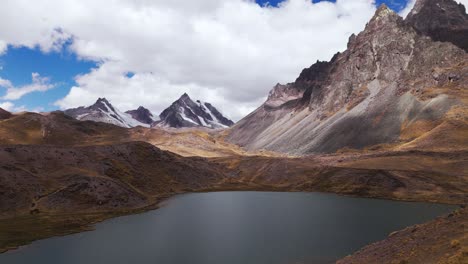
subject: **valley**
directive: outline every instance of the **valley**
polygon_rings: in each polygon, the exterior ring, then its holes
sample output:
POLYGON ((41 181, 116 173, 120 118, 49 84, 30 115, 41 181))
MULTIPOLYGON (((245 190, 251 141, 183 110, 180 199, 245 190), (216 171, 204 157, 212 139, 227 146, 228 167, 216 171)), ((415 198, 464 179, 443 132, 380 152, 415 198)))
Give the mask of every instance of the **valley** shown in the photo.
POLYGON ((468 133, 468 66, 467 42, 468 16, 464 6, 451 0, 418 0, 412 12, 404 19, 384 5, 380 6, 361 33, 350 35, 346 51, 339 52, 328 62, 319 61, 302 71, 294 82, 274 86, 263 104, 236 124, 211 104, 198 100, 194 101, 185 93, 158 116, 142 106, 134 110, 120 111, 104 98, 100 98, 91 106, 42 113, 24 112, 11 113, 0 108, 0 252, 6 252, 40 239, 92 230, 95 223, 119 216, 141 213, 159 208, 167 200, 181 194, 238 191, 313 193, 332 193, 342 196, 451 205, 459 208, 449 214, 390 233, 384 240, 376 241, 336 263, 466 263, 468 259, 468 133), (442 8, 443 12, 433 11, 435 7, 442 8), (447 22, 446 13, 454 18, 447 22))
POLYGON ((27 113, 2 122, 2 128, 12 129, 8 134, 16 137, 5 138, 0 150, 1 190, 2 195, 0 229, 3 239, 0 247, 5 250, 42 238, 89 230, 92 224, 115 216, 155 209, 160 202, 176 194, 192 192, 233 191, 330 192, 350 196, 409 201, 420 201, 460 205, 468 203, 467 151, 436 151, 392 150, 387 147, 357 151, 350 150, 333 154, 296 157, 267 151, 249 152, 223 140, 224 135, 204 130, 171 131, 143 128, 126 129, 100 123, 76 121, 59 113, 53 113, 47 116, 27 113), (31 116, 35 117, 27 134, 15 134, 13 124, 31 116))

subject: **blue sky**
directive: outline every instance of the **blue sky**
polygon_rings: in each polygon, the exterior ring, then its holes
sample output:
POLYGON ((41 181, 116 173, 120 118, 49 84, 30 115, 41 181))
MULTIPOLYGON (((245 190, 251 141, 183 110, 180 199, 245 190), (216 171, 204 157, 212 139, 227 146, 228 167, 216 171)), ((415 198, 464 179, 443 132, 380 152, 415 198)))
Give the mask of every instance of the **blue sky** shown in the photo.
MULTIPOLYGON (((58 100, 65 97, 69 93, 72 86, 76 86, 75 79, 76 75, 82 75, 88 73, 94 68, 98 68, 99 64, 93 61, 80 59, 73 53, 69 51, 69 43, 65 43, 62 47, 57 50, 51 49, 51 51, 45 52, 38 48, 32 48, 8 46, 7 51, 0 55, 0 78, 9 81, 16 89, 31 83, 31 73, 37 73, 44 77, 48 77, 50 83, 54 85, 54 88, 41 92, 32 92, 27 94, 16 100, 8 100, 14 104, 17 111, 23 107, 29 110, 35 110, 51 111, 59 108, 54 103, 58 100)), ((388 6, 396 11, 402 10, 406 4, 406 0, 376 0, 376 4, 386 3, 388 6)), ((282 0, 257 0, 257 3, 262 6, 268 3, 273 6, 277 6, 282 0)), ((6 95, 6 87, 0 87, 0 97, 6 95)), ((1 53, 2 33, 0 30, 0 51, 1 53)), ((291 72, 296 73, 300 69, 296 66, 291 72)), ((7 100, 0 98, 0 104, 5 103, 7 100)), ((133 75, 127 75, 126 79, 132 79, 133 75)), ((252 100, 252 105, 258 104, 258 98, 256 102, 252 100)), ((317 60, 311 57, 310 62, 317 60)), ((318 2, 321 0, 313 0, 313 2, 318 2)), ((266 94, 263 90, 260 94, 266 94)))
MULTIPOLYGON (((384 3, 388 6, 394 10, 398 12, 402 10, 406 5, 407 4, 407 0, 376 0, 376 5, 378 6, 383 3, 384 3)), ((257 0, 255 1, 261 5, 268 3, 273 6, 276 6, 284 0, 257 0)), ((312 0, 314 3, 322 1, 326 1, 335 2, 335 0, 312 0)))
MULTIPOLYGON (((31 72, 37 72, 42 76, 46 76, 50 78, 50 82, 54 84, 54 88, 42 93, 29 93, 14 102, 17 107, 23 106, 30 110, 39 109, 46 111, 57 109, 52 103, 64 97, 75 83, 73 78, 79 74, 84 74, 90 71, 91 68, 96 67, 96 63, 90 61, 80 60, 72 53, 65 48, 58 52, 52 52, 46 53, 42 52, 38 49, 31 49, 24 47, 18 48, 9 48, 7 52, 2 56, 0 56, 0 77, 10 80, 16 86, 23 86, 31 83, 31 72)), ((5 90, 0 87, 0 96, 5 95, 5 90)))

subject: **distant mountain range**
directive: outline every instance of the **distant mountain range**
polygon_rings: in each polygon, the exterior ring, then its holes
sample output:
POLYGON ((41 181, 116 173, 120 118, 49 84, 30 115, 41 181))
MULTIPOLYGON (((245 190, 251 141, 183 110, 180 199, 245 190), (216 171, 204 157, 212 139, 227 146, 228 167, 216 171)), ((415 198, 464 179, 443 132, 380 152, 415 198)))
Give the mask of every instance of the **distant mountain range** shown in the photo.
POLYGON ((134 118, 133 118, 131 114, 124 113, 119 110, 112 105, 107 99, 103 98, 99 98, 94 104, 88 107, 81 107, 70 109, 64 111, 65 114, 74 118, 78 120, 85 121, 89 121, 102 122, 128 128, 138 126, 144 126, 148 127, 149 125, 141 122, 134 118))
MULTIPOLYGON (((214 129, 231 127, 223 136, 228 142, 253 151, 264 150, 297 155, 343 151, 370 148, 423 148, 437 145, 441 148, 451 148, 456 149, 460 147, 460 135, 468 129, 466 104, 467 100, 468 66, 468 17, 465 7, 451 0, 418 0, 405 20, 385 5, 380 6, 363 31, 350 37, 345 51, 336 53, 330 61, 319 61, 302 71, 294 82, 276 85, 269 94, 266 102, 253 112, 235 124, 209 103, 192 100, 187 93, 183 95, 157 116, 143 106, 123 113, 104 98, 99 98, 92 106, 69 109, 63 113, 76 119, 108 123, 127 128, 136 127, 186 128, 197 127, 214 129)), ((10 114, 0 110, 0 119, 8 118, 10 114)))
POLYGON ((127 128, 139 126, 148 127, 180 128, 195 127, 204 127, 213 129, 222 128, 226 128, 232 126, 234 122, 225 117, 213 106, 209 103, 198 101, 194 102, 187 94, 183 94, 182 96, 160 114, 159 117, 155 117, 150 111, 142 106, 135 110, 130 110, 123 113, 115 107, 105 98, 100 98, 92 105, 88 107, 81 107, 65 110, 64 113, 78 120, 87 121, 103 122, 127 128))

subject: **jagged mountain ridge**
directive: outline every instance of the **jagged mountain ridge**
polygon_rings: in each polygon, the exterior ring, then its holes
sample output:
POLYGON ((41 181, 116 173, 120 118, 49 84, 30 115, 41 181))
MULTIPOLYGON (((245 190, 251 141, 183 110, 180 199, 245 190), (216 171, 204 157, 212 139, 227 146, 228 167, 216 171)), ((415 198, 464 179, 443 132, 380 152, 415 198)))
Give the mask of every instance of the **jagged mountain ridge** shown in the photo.
POLYGON ((185 127, 204 127, 216 129, 217 128, 226 128, 231 126, 235 123, 225 117, 213 106, 209 103, 202 102, 198 100, 195 103, 185 92, 179 99, 172 103, 172 105, 163 111, 160 115, 160 121, 154 123, 153 126, 162 127, 182 128, 185 127))
POLYGON ((150 125, 156 121, 160 120, 158 118, 153 116, 153 114, 147 109, 142 106, 141 106, 137 108, 139 109, 133 110, 131 110, 124 112, 131 115, 133 119, 145 124, 150 125))
POLYGON ((107 99, 103 98, 99 98, 94 104, 88 107, 81 107, 70 109, 64 111, 65 114, 74 118, 78 120, 85 121, 91 121, 108 123, 122 127, 129 128, 137 126, 150 126, 133 118, 130 114, 124 113, 119 110, 112 105, 107 99))
POLYGON ((222 115, 214 106, 209 103, 197 100, 196 103, 191 100, 189 96, 185 93, 169 107, 162 112, 159 117, 155 117, 150 111, 142 106, 135 110, 130 110, 123 113, 115 107, 105 98, 99 98, 96 103, 88 107, 81 107, 65 110, 64 113, 78 120, 85 121, 85 120, 113 124, 121 127, 130 128, 138 126, 149 127, 175 128, 194 127, 204 127, 214 129, 231 127, 235 123, 222 115))
MULTIPOLYGON (((468 58, 465 51, 448 42, 435 42, 412 27, 411 20, 405 21, 383 4, 366 26, 364 31, 350 37, 347 50, 342 53, 338 53, 328 62, 318 62, 302 72, 294 83, 275 86, 267 101, 255 111, 237 123, 230 131, 227 140, 253 150, 264 149, 294 154, 333 152, 343 148, 361 148, 378 144, 409 141, 441 125, 448 112, 456 106, 463 107, 468 77, 468 58), (282 101, 276 98, 287 99, 282 101)), ((437 3, 442 6, 446 1, 420 1, 416 5, 437 3)))

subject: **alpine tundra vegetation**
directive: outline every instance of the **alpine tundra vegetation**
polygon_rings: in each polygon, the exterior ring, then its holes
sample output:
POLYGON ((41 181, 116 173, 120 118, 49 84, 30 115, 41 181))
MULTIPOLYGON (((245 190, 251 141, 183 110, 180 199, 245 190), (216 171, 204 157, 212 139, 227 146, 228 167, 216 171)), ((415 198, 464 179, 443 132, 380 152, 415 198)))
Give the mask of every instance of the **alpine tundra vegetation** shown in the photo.
MULTIPOLYGON (((343 234, 350 245, 343 250, 337 240, 327 247, 325 238, 315 251, 291 247, 297 240, 282 241, 267 263, 282 263, 280 251, 298 255, 283 263, 468 263, 468 61, 468 17, 464 4, 451 0, 415 0, 413 8, 393 10, 400 1, 389 1, 391 8, 384 3, 374 9, 375 13, 359 33, 349 35, 346 48, 324 61, 318 60, 287 83, 277 83, 252 112, 241 118, 228 118, 238 110, 215 94, 220 93, 219 80, 240 84, 218 66, 234 52, 239 40, 223 37, 228 25, 217 24, 215 37, 211 34, 198 36, 197 42, 207 38, 225 45, 224 53, 216 54, 216 67, 210 67, 210 77, 170 64, 166 65, 174 76, 191 77, 185 93, 178 93, 182 82, 163 86, 159 91, 174 89, 178 94, 161 99, 166 103, 162 108, 151 102, 155 96, 134 102, 126 95, 120 100, 118 89, 105 88, 110 94, 94 93, 99 85, 128 85, 133 90, 135 84, 154 77, 125 69, 117 82, 104 75, 91 82, 95 76, 119 66, 120 61, 112 58, 122 54, 109 48, 109 57, 98 61, 90 74, 76 76, 76 84, 68 95, 55 103, 61 108, 48 111, 25 111, 5 101, 0 109, 0 253, 0 263, 43 248, 39 246, 15 250, 40 239, 93 230, 93 225, 110 218, 145 212, 162 207, 161 214, 185 198, 184 218, 188 224, 204 218, 192 214, 220 210, 210 227, 201 224, 194 228, 213 230, 231 220, 239 229, 222 230, 222 236, 242 237, 243 231, 258 235, 263 229, 241 224, 247 207, 266 203, 251 201, 237 203, 231 192, 249 191, 245 197, 274 197, 268 193, 257 196, 253 192, 321 192, 361 198, 414 202, 414 206, 448 206, 450 213, 425 219, 424 223, 412 222, 380 239, 371 238, 364 246, 343 234), (212 195, 186 196, 181 194, 224 191, 227 196, 212 195), (80 95, 86 100, 88 106, 67 105, 80 95), (216 221, 230 212, 241 212, 222 223, 216 221), (203 206, 220 201, 227 202, 208 209, 203 206), (205 92, 197 92, 201 83, 207 84, 205 92), (202 204, 192 202, 201 198, 202 204)), ((337 5, 352 8, 351 2, 343 0, 332 2, 286 0, 267 3, 240 1, 243 9, 226 11, 214 18, 204 18, 203 8, 222 8, 207 0, 207 7, 189 4, 185 12, 197 12, 200 20, 183 32, 200 31, 233 12, 247 15, 260 8, 264 18, 304 5, 325 11, 337 5)), ((83 39, 65 23, 63 29, 55 29, 55 45, 69 45, 71 49, 86 47, 81 59, 92 60, 97 47, 83 39), (69 39, 62 40, 63 34, 70 34, 69 39)), ((269 257, 259 252, 259 259, 250 259, 254 254, 241 245, 234 244, 239 256, 221 256, 224 251, 203 253, 207 263, 261 263, 269 257)), ((3 78, 0 69, 0 87, 7 87, 2 100, 34 91, 46 92, 54 86, 49 79, 37 75, 35 83, 20 87, 3 78)), ((309 203, 290 195, 270 211, 279 211, 291 226, 302 222, 291 207, 309 203)), ((335 208, 325 206, 336 197, 317 194, 326 215, 342 215, 349 210, 344 203, 335 208)), ((228 93, 237 100, 248 97, 249 93, 240 85, 228 93)), ((349 218, 349 228, 359 228, 351 213, 346 217, 327 219, 328 224, 349 218)), ((195 59, 184 53, 189 62, 202 65, 208 53, 200 51, 195 59)), ((168 58, 149 55, 138 64, 143 70, 147 60, 171 62, 168 58)), ((260 58, 257 46, 245 48, 245 57, 260 58)), ((197 239, 198 250, 211 240, 206 230, 206 237, 197 239)), ((390 219, 403 219, 410 211, 395 211, 390 219)), ((253 68, 260 81, 265 73, 261 65, 253 68)), ((318 227, 313 233, 297 233, 301 239, 320 234, 318 227)), ((29 45, 6 42, 5 54, 16 46, 29 45)), ((269 218, 263 228, 280 223, 277 218, 269 218)), ((2 63, 2 26, 0 26, 0 67, 2 63)), ((165 3, 168 12, 159 14, 170 16, 173 4, 165 3)), ((54 52, 55 46, 45 49, 40 43, 36 46, 46 52, 54 52)), ((149 43, 170 52, 172 47, 149 43)), ((162 233, 177 241, 169 229, 162 233)), ((377 219, 373 211, 368 211, 369 219, 377 219)), ((158 247, 141 254, 158 253, 158 247)), ((261 218, 269 211, 261 207, 261 218)), ((319 221, 320 209, 312 219, 319 221)), ((137 24, 136 18, 122 17, 137 24)), ((244 24, 238 23, 236 30, 243 29, 244 24)), ((162 27, 156 29, 173 36, 162 27)), ((135 90, 135 98, 141 95, 135 90)), ((283 41, 294 42, 286 37, 283 41)))

